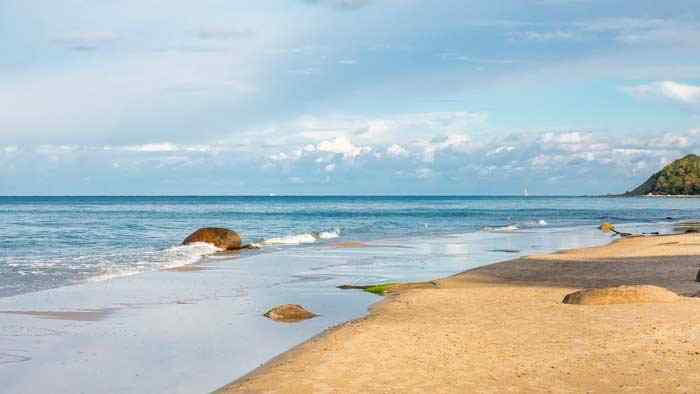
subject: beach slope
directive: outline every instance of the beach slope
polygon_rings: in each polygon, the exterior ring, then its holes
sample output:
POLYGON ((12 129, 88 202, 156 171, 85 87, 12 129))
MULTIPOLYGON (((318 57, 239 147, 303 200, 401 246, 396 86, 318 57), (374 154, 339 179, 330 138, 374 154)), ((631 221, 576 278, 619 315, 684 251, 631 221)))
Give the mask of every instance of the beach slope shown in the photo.
POLYGON ((611 392, 694 392, 700 385, 700 298, 682 297, 678 302, 601 305, 568 305, 561 302, 567 294, 580 289, 621 285, 646 284, 664 287, 687 297, 700 290, 695 278, 700 265, 700 234, 680 235, 623 239, 606 246, 519 259, 482 267, 434 282, 430 286, 399 289, 374 306, 367 317, 341 325, 276 358, 252 373, 221 389, 222 393, 245 392, 611 392))

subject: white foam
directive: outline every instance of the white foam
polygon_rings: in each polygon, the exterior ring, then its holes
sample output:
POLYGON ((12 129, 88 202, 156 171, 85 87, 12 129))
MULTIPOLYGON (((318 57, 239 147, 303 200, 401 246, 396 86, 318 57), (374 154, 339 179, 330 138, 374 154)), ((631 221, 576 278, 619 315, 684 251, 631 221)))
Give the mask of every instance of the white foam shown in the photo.
POLYGON ((287 236, 268 239, 263 241, 263 244, 268 245, 296 245, 303 244, 314 243, 318 240, 312 234, 306 233, 305 234, 291 235, 287 236))
POLYGON ((211 244, 198 242, 186 245, 175 246, 167 249, 162 252, 161 257, 164 260, 160 268, 174 268, 195 263, 205 256, 208 255, 223 251, 224 250, 211 244))
POLYGON ((521 228, 513 223, 512 225, 510 225, 499 227, 487 227, 483 230, 493 232, 513 232, 517 231, 521 228))
POLYGON ((116 265, 111 265, 105 273, 87 279, 92 282, 99 282, 121 277, 129 276, 156 269, 170 269, 192 264, 197 262, 205 256, 214 254, 223 250, 207 243, 191 243, 193 244, 175 246, 145 256, 146 260, 131 262, 130 266, 116 265))
POLYGON ((340 235, 340 229, 335 229, 333 230, 310 233, 296 234, 281 237, 277 237, 264 240, 262 243, 254 243, 250 245, 256 247, 261 247, 264 245, 295 245, 315 243, 319 240, 325 240, 338 238, 340 235))
POLYGON ((540 226, 545 226, 549 224, 544 220, 539 220, 538 223, 540 226))
POLYGON ((340 235, 340 229, 336 229, 332 231, 323 231, 318 233, 318 237, 321 239, 331 239, 338 238, 340 235))

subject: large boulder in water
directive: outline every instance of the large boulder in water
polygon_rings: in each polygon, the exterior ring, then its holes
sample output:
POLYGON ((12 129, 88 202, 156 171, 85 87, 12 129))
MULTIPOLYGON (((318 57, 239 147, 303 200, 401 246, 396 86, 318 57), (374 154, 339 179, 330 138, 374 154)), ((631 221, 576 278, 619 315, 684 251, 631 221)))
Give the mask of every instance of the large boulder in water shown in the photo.
POLYGON ((286 304, 275 307, 266 312, 264 316, 276 321, 289 322, 295 322, 315 317, 316 315, 299 305, 291 304, 286 304))
POLYGON ((235 232, 231 230, 222 228, 203 228, 196 231, 190 235, 183 241, 183 245, 201 242, 211 244, 221 249, 228 250, 236 250, 241 249, 241 240, 239 235, 235 232))
POLYGON ((632 286, 619 286, 615 287, 583 290, 568 294, 563 300, 564 304, 594 305, 625 304, 640 303, 669 303, 678 301, 680 298, 677 294, 667 289, 660 287, 648 285, 634 285, 632 286))

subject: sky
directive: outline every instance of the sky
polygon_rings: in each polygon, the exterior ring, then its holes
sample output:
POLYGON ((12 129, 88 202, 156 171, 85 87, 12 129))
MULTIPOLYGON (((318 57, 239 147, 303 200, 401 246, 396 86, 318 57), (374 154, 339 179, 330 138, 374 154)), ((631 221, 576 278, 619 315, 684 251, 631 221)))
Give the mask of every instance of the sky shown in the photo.
POLYGON ((621 193, 634 187, 664 165, 688 153, 700 153, 700 4, 695 0, 439 0, 268 0, 257 2, 238 0, 0 0, 0 195, 406 194, 522 194, 560 195, 621 193))

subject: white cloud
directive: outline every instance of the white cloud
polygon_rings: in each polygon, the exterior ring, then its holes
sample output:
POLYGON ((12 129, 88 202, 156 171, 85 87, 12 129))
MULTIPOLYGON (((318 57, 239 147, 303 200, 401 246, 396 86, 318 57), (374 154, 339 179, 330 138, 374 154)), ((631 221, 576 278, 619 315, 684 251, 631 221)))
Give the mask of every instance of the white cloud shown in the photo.
POLYGON ((162 142, 160 143, 155 143, 136 145, 130 145, 121 147, 119 146, 104 146, 103 149, 106 150, 119 149, 136 152, 149 152, 153 153, 164 152, 217 152, 221 150, 225 150, 225 147, 217 145, 197 144, 199 145, 175 144, 168 142, 162 142))
POLYGON ((417 141, 415 145, 422 149, 422 157, 425 162, 431 162, 435 160, 436 153, 446 150, 457 152, 465 153, 477 147, 477 144, 472 144, 468 135, 460 134, 452 134, 445 136, 440 136, 428 141, 428 140, 417 141))
POLYGON ((408 155, 408 151, 402 146, 397 144, 393 144, 386 149, 386 154, 393 157, 404 157, 408 155))
POLYGON ((432 177, 434 173, 432 169, 428 168, 420 168, 415 171, 415 174, 416 178, 421 179, 428 179, 432 177))
POLYGON ((180 149, 174 144, 167 142, 163 143, 158 143, 148 144, 129 146, 125 147, 125 150, 140 152, 172 152, 180 149))
POLYGON ((543 135, 542 139, 544 143, 567 144, 579 144, 585 141, 590 140, 590 135, 585 135, 579 132, 561 133, 556 133, 548 132, 543 135))
POLYGON ((329 141, 323 141, 317 145, 316 149, 319 151, 337 154, 342 154, 345 159, 351 160, 361 155, 368 153, 373 150, 371 147, 354 145, 347 137, 341 136, 329 141))
POLYGON ((496 148, 487 153, 488 156, 496 155, 504 153, 512 152, 517 148, 513 146, 500 146, 496 148))
POLYGON ((572 27, 578 30, 580 34, 593 34, 597 35, 608 34, 617 42, 628 45, 659 45, 657 44, 688 46, 698 46, 700 35, 700 24, 690 20, 655 18, 644 18, 621 17, 617 18, 602 18, 573 23, 572 27))
POLYGON ((288 155, 283 152, 281 152, 269 156, 270 159, 274 161, 284 161, 288 159, 289 157, 288 155))
POLYGON ((650 96, 661 97, 686 104, 695 104, 700 103, 700 86, 680 83, 673 81, 661 81, 631 87, 627 89, 630 93, 638 97, 648 97, 650 96))
MULTIPOLYGON (((66 168, 99 179, 101 174, 117 171, 121 174, 163 176, 160 171, 168 170, 169 175, 187 178, 186 174, 216 173, 220 182, 222 174, 246 172, 251 185, 269 178, 287 185, 304 185, 310 187, 321 183, 341 181, 348 184, 371 177, 395 177, 399 183, 430 179, 438 185, 472 185, 472 191, 478 191, 481 185, 498 183, 503 189, 527 179, 530 185, 547 183, 553 187, 568 183, 569 187, 579 186, 569 183, 574 179, 581 179, 580 187, 597 182, 608 192, 620 191, 639 182, 669 161, 688 153, 700 151, 700 130, 690 130, 686 132, 658 134, 649 136, 618 136, 577 131, 544 133, 540 135, 512 134, 507 137, 480 137, 477 143, 466 134, 451 134, 410 143, 359 145, 346 138, 337 138, 314 145, 303 143, 281 151, 279 145, 261 146, 256 150, 221 144, 184 145, 166 142, 140 145, 83 146, 79 145, 0 146, 0 177, 11 171, 20 171, 9 162, 40 163, 49 171, 66 168), (347 160, 353 163, 339 172, 339 160, 347 160), (237 154, 217 154, 225 151, 237 154), (326 178, 317 177, 320 171, 326 178)), ((230 184, 235 180, 229 179, 225 183, 230 184)))
MULTIPOLYGON (((597 18, 554 24, 555 29, 547 30, 519 30, 508 32, 506 35, 510 41, 535 42, 544 43, 564 41, 596 42, 605 41, 612 41, 618 44, 631 45, 659 45, 685 47, 696 47, 700 45, 700 23, 687 19, 657 18, 616 17, 618 18, 597 18)), ((541 24, 537 26, 553 27, 548 24, 541 24)))
POLYGON ((432 137, 438 134, 462 133, 483 127, 487 122, 488 114, 484 112, 453 111, 455 112, 430 112, 404 113, 380 117, 332 116, 323 117, 306 115, 299 118, 290 124, 281 127, 279 132, 285 134, 289 139, 289 134, 295 132, 300 138, 321 141, 343 136, 364 144, 392 144, 399 139, 405 141, 419 140, 432 137))
POLYGON ((650 138, 648 145, 652 147, 657 146, 662 146, 676 148, 684 148, 690 146, 691 142, 690 138, 697 140, 694 136, 692 132, 689 133, 689 135, 677 135, 669 133, 665 134, 660 137, 654 138, 650 138))
POLYGON ((556 41, 564 41, 578 38, 575 32, 563 30, 555 30, 553 31, 533 31, 513 32, 509 33, 509 38, 514 41, 522 41, 520 40, 529 41, 545 42, 556 41))

